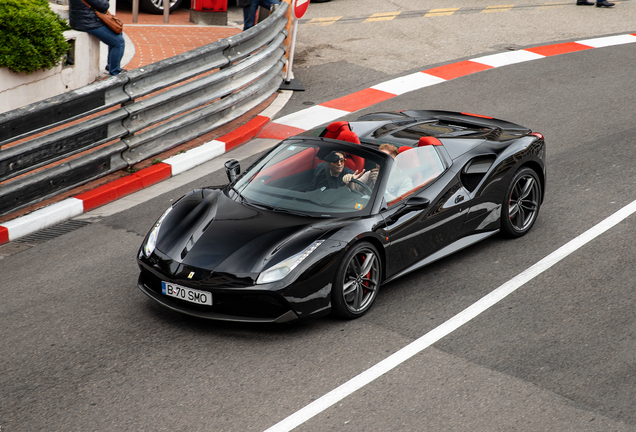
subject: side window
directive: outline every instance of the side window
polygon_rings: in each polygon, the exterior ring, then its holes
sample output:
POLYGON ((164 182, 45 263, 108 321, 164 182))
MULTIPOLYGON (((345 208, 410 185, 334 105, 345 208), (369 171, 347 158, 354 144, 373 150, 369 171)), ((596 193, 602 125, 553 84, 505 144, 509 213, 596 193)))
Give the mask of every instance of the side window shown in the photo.
POLYGON ((394 205, 435 179, 444 172, 444 166, 434 146, 425 146, 410 149, 402 152, 395 158, 395 162, 389 175, 385 196, 388 206, 394 205))

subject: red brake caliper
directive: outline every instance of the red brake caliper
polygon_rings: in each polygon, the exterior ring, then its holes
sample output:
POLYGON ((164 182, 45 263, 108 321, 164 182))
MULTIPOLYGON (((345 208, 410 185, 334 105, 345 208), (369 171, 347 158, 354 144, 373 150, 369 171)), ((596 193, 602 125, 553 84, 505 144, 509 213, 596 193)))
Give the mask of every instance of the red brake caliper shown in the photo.
MULTIPOLYGON (((365 276, 365 278, 370 279, 370 270, 365 276)), ((367 288, 369 286, 369 282, 368 280, 364 282, 364 284, 367 288)), ((364 267, 364 263, 366 259, 366 257, 363 257, 362 260, 363 267, 364 267)), ((367 290, 365 290, 362 292, 366 295, 367 290)))

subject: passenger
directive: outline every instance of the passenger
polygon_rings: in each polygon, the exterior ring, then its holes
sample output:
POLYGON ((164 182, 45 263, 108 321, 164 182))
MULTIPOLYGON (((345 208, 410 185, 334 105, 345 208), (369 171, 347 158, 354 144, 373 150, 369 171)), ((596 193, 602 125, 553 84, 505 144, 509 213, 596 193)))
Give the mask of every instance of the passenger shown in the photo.
MULTIPOLYGON (((401 171, 399 167, 395 167, 392 172, 385 193, 385 197, 387 201, 391 201, 414 188, 412 179, 401 171)), ((377 180, 380 166, 376 164, 376 168, 369 171, 358 177, 357 179, 366 185, 371 189, 373 189, 377 180)), ((384 143, 379 146, 379 150, 395 159, 399 153, 398 149, 395 145, 384 143)), ((348 186, 353 190, 363 192, 363 187, 354 183, 348 186)), ((342 178, 346 183, 350 183, 349 173, 342 178)))
POLYGON ((345 166, 345 156, 343 152, 335 151, 323 158, 324 162, 319 164, 316 168, 314 173, 314 177, 308 189, 310 191, 323 188, 328 189, 335 189, 347 185, 353 179, 357 179, 365 173, 364 168, 361 173, 355 172, 345 166))
MULTIPOLYGON (((394 165, 390 174, 384 196, 387 202, 392 201, 406 193, 414 188, 413 182, 412 178, 402 171, 398 165, 394 165)), ((389 144, 380 145, 380 151, 383 151, 388 154, 394 159, 398 156, 399 152, 397 147, 389 144), (389 146, 383 148, 384 146, 389 146)))

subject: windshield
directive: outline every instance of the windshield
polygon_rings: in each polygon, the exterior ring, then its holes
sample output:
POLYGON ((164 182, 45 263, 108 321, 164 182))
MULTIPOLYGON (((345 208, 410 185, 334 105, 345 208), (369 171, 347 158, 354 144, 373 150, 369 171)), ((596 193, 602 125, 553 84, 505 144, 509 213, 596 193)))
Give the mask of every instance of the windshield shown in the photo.
POLYGON ((283 142, 242 175, 234 187, 249 204, 265 206, 271 209, 325 217, 334 216, 362 215, 367 213, 376 194, 376 190, 386 166, 387 156, 355 144, 341 144, 331 141, 288 140, 283 142))

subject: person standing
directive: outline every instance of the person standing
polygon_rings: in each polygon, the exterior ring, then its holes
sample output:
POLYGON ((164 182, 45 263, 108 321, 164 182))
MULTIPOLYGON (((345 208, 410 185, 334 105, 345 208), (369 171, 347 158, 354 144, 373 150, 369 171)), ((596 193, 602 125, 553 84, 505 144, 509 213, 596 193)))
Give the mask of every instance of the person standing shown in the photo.
POLYGON ((605 0, 599 0, 595 3, 587 0, 577 0, 577 5, 581 5, 590 6, 596 4, 596 7, 612 7, 616 4, 605 0))
POLYGON ((86 32, 96 37, 108 46, 108 55, 106 69, 111 76, 116 76, 122 71, 121 66, 121 60, 124 54, 125 48, 125 41, 122 34, 116 34, 105 25, 97 16, 92 8, 100 12, 106 12, 109 8, 109 0, 69 0, 69 18, 70 26, 75 30, 86 32))
POLYGON ((263 7, 269 11, 272 5, 277 5, 280 3, 279 0, 251 0, 249 6, 243 7, 244 25, 244 31, 254 26, 256 19, 256 12, 259 7, 263 7))

